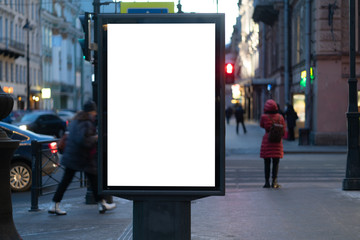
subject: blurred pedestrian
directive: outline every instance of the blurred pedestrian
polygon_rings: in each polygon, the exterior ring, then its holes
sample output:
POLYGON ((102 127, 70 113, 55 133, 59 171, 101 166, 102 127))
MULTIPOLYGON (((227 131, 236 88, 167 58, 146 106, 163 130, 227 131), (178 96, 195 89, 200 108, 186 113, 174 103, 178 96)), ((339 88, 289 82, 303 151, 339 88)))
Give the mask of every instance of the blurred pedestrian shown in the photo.
POLYGON ((233 108, 232 106, 228 106, 225 111, 225 113, 227 124, 229 124, 229 122, 233 114, 233 108))
POLYGON ((278 111, 283 117, 284 118, 285 118, 285 114, 284 111, 282 111, 279 104, 277 102, 278 111))
POLYGON ((241 122, 242 126, 243 129, 245 135, 247 132, 244 122, 244 116, 243 118, 244 112, 244 111, 241 105, 242 104, 237 104, 235 110, 236 126, 236 133, 239 134, 239 125, 241 122))
POLYGON ((265 184, 263 187, 266 188, 270 188, 270 180, 269 182, 270 175, 271 161, 272 163, 272 181, 271 188, 278 188, 281 186, 277 182, 278 173, 280 158, 284 157, 283 156, 283 144, 281 138, 279 142, 270 142, 269 137, 269 133, 273 123, 283 124, 283 133, 285 130, 285 121, 281 114, 278 113, 278 109, 277 105, 275 101, 271 99, 266 101, 264 108, 264 114, 262 114, 260 121, 260 126, 265 129, 265 133, 262 139, 260 154, 260 157, 264 159, 265 184))
POLYGON ((287 124, 288 132, 288 136, 287 140, 292 141, 296 140, 295 139, 294 129, 296 126, 296 121, 298 118, 298 116, 293 107, 293 105, 289 104, 288 103, 287 109, 285 113, 286 120, 287 124))
POLYGON ((61 163, 65 167, 65 171, 61 180, 53 197, 52 202, 48 211, 49 213, 59 215, 65 215, 66 211, 61 210, 59 206, 65 192, 77 171, 83 171, 86 175, 91 187, 95 200, 98 204, 99 213, 103 213, 107 210, 110 210, 116 207, 115 203, 106 203, 103 196, 98 195, 97 180, 97 170, 96 153, 98 137, 95 124, 95 120, 97 115, 96 104, 92 101, 87 101, 83 107, 83 111, 79 111, 74 117, 69 126, 69 132, 61 163))

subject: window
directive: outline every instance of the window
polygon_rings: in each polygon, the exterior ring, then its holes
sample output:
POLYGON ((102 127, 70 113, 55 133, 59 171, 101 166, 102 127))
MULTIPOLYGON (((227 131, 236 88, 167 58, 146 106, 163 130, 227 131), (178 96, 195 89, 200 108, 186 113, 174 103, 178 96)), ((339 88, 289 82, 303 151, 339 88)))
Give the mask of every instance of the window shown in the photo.
POLYGON ((5 19, 5 32, 6 46, 8 42, 8 19, 5 19))
POLYGON ((23 79, 22 76, 23 78, 22 74, 23 68, 20 64, 19 69, 19 83, 23 83, 23 79))
POLYGON ((8 70, 8 64, 9 63, 5 62, 5 81, 8 82, 9 81, 8 70))
POLYGON ((19 73, 19 67, 17 64, 16 66, 15 70, 16 68, 15 75, 15 82, 18 83, 19 83, 19 75, 18 77, 19 73))
POLYGON ((23 83, 26 83, 26 74, 25 67, 23 67, 23 83))
POLYGON ((10 72, 11 82, 14 82, 14 78, 13 67, 13 63, 11 63, 10 66, 10 72))
POLYGON ((0 39, 2 39, 3 35, 3 19, 1 15, 0 17, 0 39))
POLYGON ((15 41, 19 40, 18 39, 18 27, 16 23, 15 25, 15 41))
POLYGON ((3 65, 1 60, 0 62, 0 80, 1 82, 3 78, 2 74, 3 72, 2 68, 3 70, 3 65))
POLYGON ((33 74, 34 76, 33 77, 34 81, 34 85, 38 85, 37 79, 36 76, 37 76, 36 73, 36 69, 33 70, 33 74))
POLYGON ((12 140, 16 140, 25 141, 29 138, 27 137, 26 136, 16 132, 12 132, 14 133, 12 137, 11 136, 12 140))
POLYGON ((292 32, 292 36, 293 40, 292 47, 295 51, 292 58, 294 64, 296 64, 303 60, 304 60, 305 46, 305 17, 304 0, 300 0, 294 7, 293 13, 292 32))
POLYGON ((14 39, 13 28, 13 24, 14 26, 13 21, 10 21, 10 38, 11 40, 14 39))

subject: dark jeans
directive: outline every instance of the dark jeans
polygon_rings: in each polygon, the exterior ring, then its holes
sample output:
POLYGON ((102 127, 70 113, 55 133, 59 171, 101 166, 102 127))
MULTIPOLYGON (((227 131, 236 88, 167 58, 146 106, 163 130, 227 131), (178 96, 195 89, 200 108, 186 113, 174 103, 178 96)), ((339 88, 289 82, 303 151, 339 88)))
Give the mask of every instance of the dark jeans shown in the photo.
MULTIPOLYGON (((272 158, 272 164, 273 162, 272 171, 272 180, 277 179, 279 164, 280 159, 278 158, 272 158)), ((269 180, 270 176, 271 160, 271 158, 264 158, 264 164, 265 176, 265 180, 269 180)))
MULTIPOLYGON (((65 171, 61 181, 59 184, 52 200, 55 202, 59 202, 61 201, 66 190, 72 181, 72 180, 74 176, 77 171, 72 169, 66 168, 65 167, 65 171)), ((94 197, 95 201, 98 202, 102 199, 103 199, 103 196, 99 195, 98 196, 97 180, 97 176, 98 175, 94 174, 85 173, 86 176, 90 184, 94 197)))
POLYGON ((244 133, 246 133, 247 132, 245 126, 244 121, 237 121, 236 124, 236 133, 239 134, 239 125, 241 122, 242 126, 244 133))

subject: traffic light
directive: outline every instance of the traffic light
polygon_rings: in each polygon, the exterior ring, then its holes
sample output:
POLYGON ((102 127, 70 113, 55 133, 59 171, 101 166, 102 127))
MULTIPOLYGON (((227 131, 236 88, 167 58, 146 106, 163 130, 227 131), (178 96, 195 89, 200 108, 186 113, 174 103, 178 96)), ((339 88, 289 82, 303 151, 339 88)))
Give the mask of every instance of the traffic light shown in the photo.
POLYGON ((235 73, 234 64, 230 63, 227 63, 225 66, 225 83, 228 84, 233 84, 235 81, 235 73))
POLYGON ((91 60, 91 56, 90 45, 91 38, 90 34, 91 30, 91 14, 87 12, 86 11, 84 15, 80 15, 79 18, 80 22, 81 22, 84 33, 84 38, 82 39, 78 39, 79 42, 82 49, 83 55, 84 60, 89 61, 91 60))

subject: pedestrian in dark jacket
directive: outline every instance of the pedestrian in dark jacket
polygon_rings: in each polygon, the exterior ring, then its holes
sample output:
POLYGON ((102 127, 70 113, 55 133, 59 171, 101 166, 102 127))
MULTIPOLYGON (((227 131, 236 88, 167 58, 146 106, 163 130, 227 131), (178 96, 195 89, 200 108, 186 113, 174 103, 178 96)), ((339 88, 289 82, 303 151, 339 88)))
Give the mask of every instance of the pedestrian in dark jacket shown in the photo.
POLYGON ((227 123, 228 125, 231 117, 232 117, 233 113, 233 108, 234 107, 230 106, 226 108, 225 113, 227 123))
POLYGON ((279 104, 277 103, 278 111, 285 119, 285 114, 281 109, 279 104))
POLYGON ((293 105, 289 104, 288 103, 287 109, 285 113, 285 115, 287 123, 288 132, 288 136, 287 140, 291 141, 295 140, 294 128, 296 127, 296 121, 298 118, 298 116, 293 107, 293 105))
POLYGON ((97 173, 96 154, 98 137, 95 124, 94 123, 97 115, 96 108, 96 104, 92 101, 87 101, 83 107, 83 111, 78 112, 74 117, 69 126, 69 134, 66 140, 66 146, 62 158, 61 164, 65 167, 65 171, 61 181, 58 186, 49 209, 48 212, 52 214, 63 215, 67 213, 60 209, 59 205, 67 188, 70 184, 76 172, 81 171, 85 172, 90 184, 95 200, 98 204, 99 212, 103 213, 107 210, 115 209, 115 203, 109 204, 104 200, 103 196, 98 195, 97 190, 97 173))
POLYGON ((236 107, 235 111, 236 125, 236 133, 239 134, 239 126, 240 122, 242 125, 242 127, 244 132, 245 135, 247 131, 244 123, 244 119, 243 114, 244 116, 244 111, 241 105, 242 104, 237 104, 236 107))
POLYGON ((272 183, 271 187, 275 188, 279 188, 281 186, 277 182, 278 171, 280 158, 283 158, 283 145, 282 140, 279 142, 270 142, 268 138, 269 132, 271 127, 274 122, 284 125, 284 133, 285 131, 285 123, 284 119, 281 114, 278 113, 278 109, 277 105, 275 101, 271 99, 266 101, 264 108, 264 113, 261 117, 260 122, 260 126, 265 129, 265 133, 262 139, 260 154, 260 157, 264 159, 265 184, 263 188, 270 188, 270 181, 269 183, 271 162, 272 160, 272 183))

